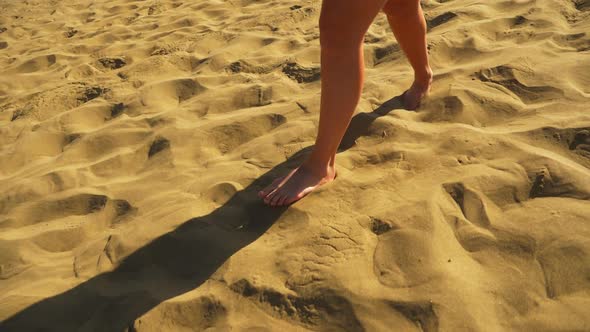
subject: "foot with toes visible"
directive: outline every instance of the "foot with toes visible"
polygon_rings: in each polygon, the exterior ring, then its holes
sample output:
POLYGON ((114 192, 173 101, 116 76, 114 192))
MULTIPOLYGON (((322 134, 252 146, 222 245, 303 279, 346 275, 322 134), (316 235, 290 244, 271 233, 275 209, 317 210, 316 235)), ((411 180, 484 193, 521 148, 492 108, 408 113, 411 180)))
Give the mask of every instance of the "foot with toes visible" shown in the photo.
POLYGON ((304 164, 291 171, 285 176, 276 179, 268 186, 259 192, 258 196, 263 199, 266 204, 272 206, 279 206, 288 205, 302 198, 318 187, 334 180, 336 176, 336 172, 334 166, 328 166, 325 172, 318 172, 314 171, 304 163, 304 164))
POLYGON ((432 81, 432 73, 431 71, 426 74, 420 78, 416 78, 410 88, 404 92, 402 96, 405 109, 410 110, 414 110, 418 108, 422 99, 427 96, 431 89, 432 81))

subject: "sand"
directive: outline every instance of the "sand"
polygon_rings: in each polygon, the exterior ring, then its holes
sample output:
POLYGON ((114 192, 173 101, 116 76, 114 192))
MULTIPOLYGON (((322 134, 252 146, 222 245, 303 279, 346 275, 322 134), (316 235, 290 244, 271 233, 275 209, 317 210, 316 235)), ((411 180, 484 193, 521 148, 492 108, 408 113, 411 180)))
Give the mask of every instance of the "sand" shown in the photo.
POLYGON ((434 76, 433 91, 416 112, 402 109, 399 95, 412 83, 413 73, 381 12, 365 37, 366 78, 362 98, 335 160, 340 177, 287 208, 266 207, 255 193, 305 159, 313 147, 319 118, 320 78, 318 17, 321 1, 196 0, 192 1, 0 0, 0 311, 0 331, 400 331, 590 331, 590 2, 586 0, 489 1, 479 0, 423 1, 428 24, 428 44, 434 76))

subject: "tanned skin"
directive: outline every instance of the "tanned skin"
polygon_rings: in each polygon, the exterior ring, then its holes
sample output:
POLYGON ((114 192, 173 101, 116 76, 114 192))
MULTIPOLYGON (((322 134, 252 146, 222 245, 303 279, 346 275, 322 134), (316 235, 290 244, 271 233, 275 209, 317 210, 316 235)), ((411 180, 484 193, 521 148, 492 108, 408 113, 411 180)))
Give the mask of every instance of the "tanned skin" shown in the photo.
POLYGON ((323 0, 319 19, 321 54, 321 94, 319 127, 313 151, 301 165, 284 176, 276 179, 257 194, 270 206, 288 205, 300 199, 318 187, 334 180, 337 175, 334 162, 337 149, 350 122, 361 95, 364 79, 364 70, 363 45, 364 36, 374 19, 381 10, 386 14, 393 34, 414 70, 414 80, 412 86, 403 93, 404 108, 412 110, 418 107, 422 98, 427 95, 431 87, 433 74, 428 61, 426 34, 426 24, 419 0, 323 0))

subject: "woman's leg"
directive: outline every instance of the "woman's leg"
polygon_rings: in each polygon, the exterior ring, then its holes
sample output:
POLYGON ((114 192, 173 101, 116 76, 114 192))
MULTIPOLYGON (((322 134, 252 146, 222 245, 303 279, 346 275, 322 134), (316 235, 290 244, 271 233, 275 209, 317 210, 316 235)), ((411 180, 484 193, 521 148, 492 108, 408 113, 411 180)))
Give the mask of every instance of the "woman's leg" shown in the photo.
POLYGON ((426 24, 419 0, 389 0, 383 8, 392 31, 401 48, 404 52, 414 70, 414 82, 411 88, 406 91, 404 95, 404 104, 407 109, 414 109, 418 107, 420 100, 430 89, 432 82, 432 71, 429 64, 426 37, 426 24))
POLYGON ((317 187, 333 180, 336 174, 333 157, 350 122, 361 95, 363 80, 364 62, 362 48, 364 36, 370 25, 387 0, 323 0, 320 17, 321 71, 321 93, 319 129, 313 151, 303 164, 285 176, 276 180, 258 194, 266 203, 273 206, 289 204, 303 197, 317 187))

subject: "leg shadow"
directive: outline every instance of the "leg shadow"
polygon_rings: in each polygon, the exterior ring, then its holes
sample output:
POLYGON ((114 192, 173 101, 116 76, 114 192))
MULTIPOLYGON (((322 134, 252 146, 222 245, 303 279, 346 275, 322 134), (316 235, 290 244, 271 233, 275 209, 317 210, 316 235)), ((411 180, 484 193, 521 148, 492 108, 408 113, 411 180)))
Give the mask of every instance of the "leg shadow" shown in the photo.
POLYGON ((399 95, 385 102, 372 112, 368 113, 359 113, 352 118, 348 128, 338 148, 338 152, 344 151, 354 146, 356 141, 359 137, 368 135, 370 126, 378 117, 386 115, 396 109, 404 109, 402 95, 399 95))
MULTIPOLYGON (((132 330, 133 321, 164 301, 199 287, 232 255, 257 239, 269 229, 288 207, 269 207, 256 194, 275 178, 298 166, 311 151, 311 146, 299 151, 286 161, 278 165, 235 194, 222 206, 205 216, 189 219, 176 229, 163 235, 126 257, 115 270, 94 277, 69 290, 38 302, 0 323, 0 331, 71 331, 86 330, 117 331, 132 330)), ((400 95, 382 105, 372 113, 358 113, 352 120, 338 151, 343 151, 353 146, 356 139, 368 132, 368 128, 375 119, 401 106, 400 95)))

